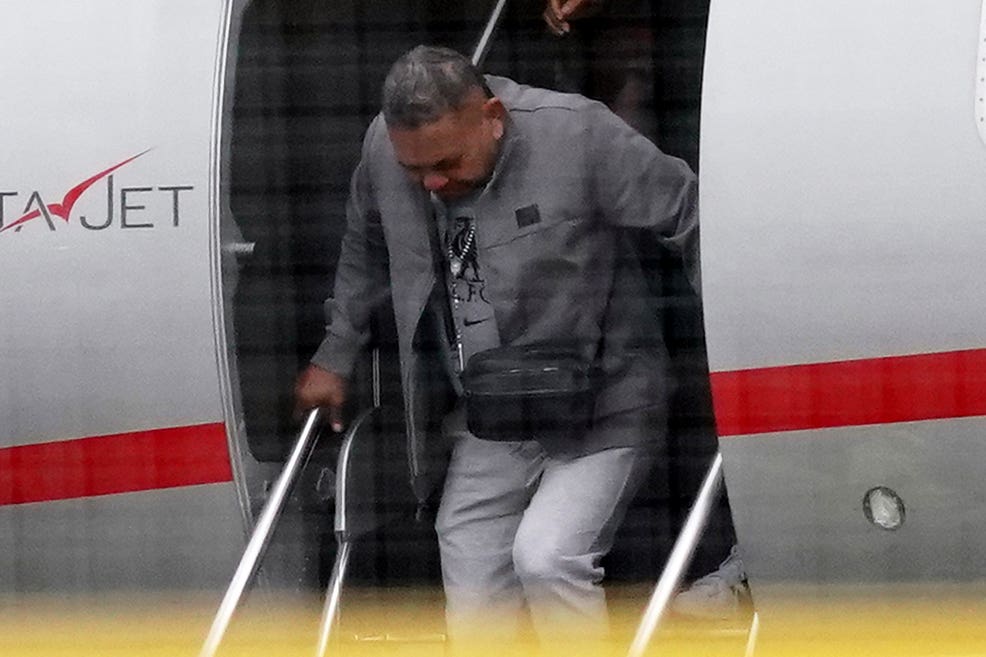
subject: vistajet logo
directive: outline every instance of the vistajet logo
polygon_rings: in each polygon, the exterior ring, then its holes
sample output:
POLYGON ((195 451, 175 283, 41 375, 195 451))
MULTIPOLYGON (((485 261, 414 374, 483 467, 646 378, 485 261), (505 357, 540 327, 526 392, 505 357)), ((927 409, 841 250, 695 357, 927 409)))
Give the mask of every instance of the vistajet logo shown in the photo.
POLYGON ((60 202, 48 203, 39 190, 21 191, 0 190, 0 233, 19 232, 31 222, 42 218, 51 232, 56 230, 56 218, 67 224, 74 218, 87 230, 104 230, 113 227, 124 229, 150 229, 160 226, 179 227, 182 217, 182 203, 186 193, 194 190, 194 186, 172 184, 123 187, 116 188, 113 173, 151 151, 148 149, 109 167, 87 178, 65 192, 60 202), (101 181, 105 187, 105 211, 101 211, 98 217, 91 214, 73 214, 73 210, 80 198, 101 181), (25 195, 27 199, 17 219, 7 222, 6 218, 9 207, 18 207, 18 200, 25 195))

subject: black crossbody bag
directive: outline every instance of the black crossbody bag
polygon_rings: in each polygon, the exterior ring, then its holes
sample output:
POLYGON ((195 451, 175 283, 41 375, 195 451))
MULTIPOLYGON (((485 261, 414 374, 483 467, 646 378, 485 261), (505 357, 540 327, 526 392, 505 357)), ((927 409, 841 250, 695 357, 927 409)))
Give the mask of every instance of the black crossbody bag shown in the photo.
POLYGON ((549 439, 577 440, 592 426, 598 370, 590 363, 586 363, 579 349, 548 343, 520 346, 503 346, 477 353, 470 358, 462 376, 466 407, 467 427, 479 439, 502 441, 549 439))

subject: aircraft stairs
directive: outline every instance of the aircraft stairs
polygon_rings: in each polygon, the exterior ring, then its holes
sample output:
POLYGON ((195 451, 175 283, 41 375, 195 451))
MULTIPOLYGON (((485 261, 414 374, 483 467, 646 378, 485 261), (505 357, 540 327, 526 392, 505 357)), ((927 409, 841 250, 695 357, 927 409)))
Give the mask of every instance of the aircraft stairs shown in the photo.
MULTIPOLYGON (((439 590, 426 587, 355 587, 346 589, 347 613, 344 623, 341 605, 355 547, 383 527, 414 514, 408 505, 378 504, 380 451, 396 442, 393 414, 379 404, 363 411, 350 424, 340 444, 336 467, 334 533, 337 546, 334 565, 328 582, 318 632, 316 655, 438 655, 447 645, 442 616, 442 598, 439 590)), ((685 573, 722 486, 722 457, 717 454, 707 473, 700 490, 646 607, 641 611, 640 602, 648 596, 642 586, 627 587, 611 593, 611 608, 627 612, 614 614, 614 635, 633 637, 627 657, 642 657, 652 651, 652 639, 667 615, 669 604, 685 573)), ((317 442, 322 410, 311 410, 282 471, 272 489, 202 647, 199 657, 214 657, 234 615, 256 573, 286 502, 317 442)), ((732 622, 679 626, 662 634, 662 640, 693 642, 700 637, 704 648, 723 647, 722 654, 737 655, 751 634, 749 625, 732 622)))

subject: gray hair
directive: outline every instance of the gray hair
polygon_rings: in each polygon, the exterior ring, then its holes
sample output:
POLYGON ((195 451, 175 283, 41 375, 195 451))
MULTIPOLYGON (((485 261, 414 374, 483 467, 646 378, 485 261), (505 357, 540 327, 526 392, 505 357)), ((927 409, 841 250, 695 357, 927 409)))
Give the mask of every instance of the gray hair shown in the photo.
POLYGON ((478 89, 492 97, 481 73, 460 53, 447 48, 419 45, 401 56, 392 66, 384 82, 382 109, 388 126, 409 129, 413 129, 432 122, 444 115, 461 107, 468 95, 478 89))

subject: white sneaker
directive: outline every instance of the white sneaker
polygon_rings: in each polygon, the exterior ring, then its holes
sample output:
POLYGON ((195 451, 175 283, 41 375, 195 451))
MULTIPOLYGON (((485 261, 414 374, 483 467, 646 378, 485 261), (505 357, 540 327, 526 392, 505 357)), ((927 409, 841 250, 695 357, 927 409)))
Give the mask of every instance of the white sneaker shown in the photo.
POLYGON ((733 546, 728 557, 721 563, 718 569, 693 582, 691 586, 677 593, 671 604, 671 611, 678 615, 693 618, 725 620, 737 617, 743 608, 743 604, 749 600, 749 590, 746 583, 746 574, 737 546, 733 546))

